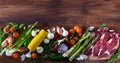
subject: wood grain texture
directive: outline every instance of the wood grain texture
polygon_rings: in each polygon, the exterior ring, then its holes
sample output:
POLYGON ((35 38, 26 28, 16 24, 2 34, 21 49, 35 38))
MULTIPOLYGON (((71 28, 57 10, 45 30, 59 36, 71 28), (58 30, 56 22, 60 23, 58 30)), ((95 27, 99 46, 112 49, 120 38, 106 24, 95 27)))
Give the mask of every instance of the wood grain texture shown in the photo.
MULTIPOLYGON (((2 26, 6 25, 9 21, 11 21, 19 23, 31 24, 36 21, 39 21, 39 25, 37 26, 40 28, 44 26, 53 26, 58 25, 62 26, 71 27, 76 24, 77 24, 85 28, 91 25, 98 27, 101 24, 105 22, 110 28, 114 29, 118 32, 120 32, 120 12, 120 0, 85 0, 0 0, 0 25, 2 26)), ((39 60, 38 63, 107 63, 107 61, 93 61, 87 60, 79 62, 76 61, 70 62, 66 60, 62 61, 55 61, 48 59, 44 59, 46 60, 39 60)), ((33 63, 33 61, 29 59, 28 58, 25 62, 21 62, 18 58, 18 60, 16 60, 11 57, 2 56, 1 58, 0 56, 0 63, 33 63)), ((115 62, 118 63, 119 63, 119 61, 115 62)))

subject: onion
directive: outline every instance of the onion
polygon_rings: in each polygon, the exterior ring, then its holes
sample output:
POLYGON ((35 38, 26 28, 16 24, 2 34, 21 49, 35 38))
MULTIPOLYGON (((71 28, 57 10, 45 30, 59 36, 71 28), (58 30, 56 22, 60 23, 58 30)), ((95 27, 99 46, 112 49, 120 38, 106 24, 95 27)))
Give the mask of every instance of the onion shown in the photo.
POLYGON ((68 46, 65 44, 63 43, 59 45, 58 49, 58 53, 62 54, 66 52, 68 50, 68 46))

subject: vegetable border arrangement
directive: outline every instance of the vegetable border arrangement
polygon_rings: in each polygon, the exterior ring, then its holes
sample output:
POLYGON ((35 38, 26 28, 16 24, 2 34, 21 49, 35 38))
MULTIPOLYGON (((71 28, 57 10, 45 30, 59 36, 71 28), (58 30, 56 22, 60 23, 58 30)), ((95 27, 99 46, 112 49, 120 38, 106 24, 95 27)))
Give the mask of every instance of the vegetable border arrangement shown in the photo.
POLYGON ((7 56, 11 56, 15 59, 21 59, 21 61, 25 61, 26 58, 28 58, 36 60, 49 58, 55 60, 61 60, 66 58, 67 59, 70 61, 72 61, 75 59, 79 61, 87 59, 94 60, 108 60, 108 63, 113 63, 117 60, 120 59, 120 49, 119 44, 120 37, 119 33, 112 29, 106 26, 106 23, 104 23, 97 28, 96 28, 93 26, 88 27, 84 32, 82 27, 78 25, 74 25, 73 27, 68 29, 64 27, 60 26, 58 26, 48 27, 44 29, 40 29, 36 28, 36 24, 37 26, 38 22, 36 22, 32 25, 18 24, 13 22, 9 22, 4 28, 0 27, 0 56, 2 56, 4 52, 6 55, 7 56))

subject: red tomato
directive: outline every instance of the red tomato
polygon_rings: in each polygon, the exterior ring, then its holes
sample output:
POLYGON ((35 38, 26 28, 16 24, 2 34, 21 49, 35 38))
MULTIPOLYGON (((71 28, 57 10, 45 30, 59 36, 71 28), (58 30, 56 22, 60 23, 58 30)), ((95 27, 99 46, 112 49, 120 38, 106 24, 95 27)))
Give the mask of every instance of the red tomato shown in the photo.
POLYGON ((32 53, 32 58, 35 59, 38 57, 38 54, 35 52, 32 53))
POLYGON ((9 27, 5 27, 4 30, 5 33, 9 33, 10 32, 10 28, 9 27))
POLYGON ((14 52, 16 53, 13 53, 13 58, 16 59, 20 57, 20 54, 18 52, 14 52))
POLYGON ((13 32, 17 29, 13 26, 13 27, 10 28, 10 31, 13 32))
POLYGON ((14 32, 13 35, 13 37, 17 38, 18 36, 19 38, 19 33, 18 32, 14 32))

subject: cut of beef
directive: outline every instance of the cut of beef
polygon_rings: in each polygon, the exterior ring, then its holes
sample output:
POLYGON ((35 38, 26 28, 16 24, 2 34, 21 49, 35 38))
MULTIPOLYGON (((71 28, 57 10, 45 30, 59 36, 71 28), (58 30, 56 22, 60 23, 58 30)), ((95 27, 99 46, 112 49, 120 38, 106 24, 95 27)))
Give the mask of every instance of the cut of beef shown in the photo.
POLYGON ((94 37, 98 35, 100 35, 100 36, 99 40, 96 41, 94 45, 93 45, 89 48, 87 48, 89 49, 85 51, 85 54, 88 55, 90 60, 106 60, 110 59, 113 54, 114 54, 117 49, 119 45, 119 33, 113 32, 109 32, 109 28, 105 27, 104 28, 98 29, 96 34, 96 32, 95 31, 96 35, 94 33, 95 36, 94 37))

